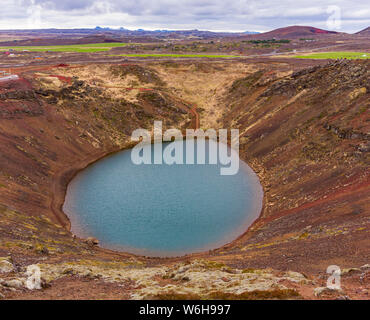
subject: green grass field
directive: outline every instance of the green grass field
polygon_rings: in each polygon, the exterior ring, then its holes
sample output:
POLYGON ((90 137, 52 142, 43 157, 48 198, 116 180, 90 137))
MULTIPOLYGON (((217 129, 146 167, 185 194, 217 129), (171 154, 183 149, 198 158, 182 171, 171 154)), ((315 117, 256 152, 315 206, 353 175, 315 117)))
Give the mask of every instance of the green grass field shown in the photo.
POLYGON ((345 59, 343 58, 350 59, 369 59, 370 57, 370 53, 362 52, 326 52, 322 53, 315 53, 307 55, 302 55, 294 56, 294 58, 309 59, 345 59))
POLYGON ((166 57, 183 58, 181 57, 190 58, 231 58, 242 57, 244 56, 230 55, 217 55, 197 54, 166 54, 168 53, 162 54, 153 54, 147 53, 149 54, 125 54, 109 55, 112 56, 116 56, 135 57, 166 57))
POLYGON ((68 45, 64 45, 42 46, 24 46, 4 47, 0 47, 0 51, 7 51, 11 49, 18 51, 26 50, 34 52, 44 52, 48 51, 55 52, 98 52, 107 51, 114 47, 120 47, 124 46, 131 45, 131 43, 96 43, 92 44, 88 44, 68 45))

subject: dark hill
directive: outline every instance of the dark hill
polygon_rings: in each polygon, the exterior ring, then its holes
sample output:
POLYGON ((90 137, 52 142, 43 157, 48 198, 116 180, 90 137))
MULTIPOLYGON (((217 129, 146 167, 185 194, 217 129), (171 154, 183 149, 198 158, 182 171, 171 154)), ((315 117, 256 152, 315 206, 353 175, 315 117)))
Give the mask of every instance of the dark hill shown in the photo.
POLYGON ((364 29, 354 34, 360 35, 362 35, 369 36, 370 34, 370 27, 368 27, 364 29))
POLYGON ((325 30, 313 27, 307 26, 290 26, 288 27, 280 28, 267 32, 252 36, 256 39, 270 39, 274 38, 279 39, 291 39, 305 37, 309 37, 325 35, 333 35, 338 34, 338 32, 325 30))

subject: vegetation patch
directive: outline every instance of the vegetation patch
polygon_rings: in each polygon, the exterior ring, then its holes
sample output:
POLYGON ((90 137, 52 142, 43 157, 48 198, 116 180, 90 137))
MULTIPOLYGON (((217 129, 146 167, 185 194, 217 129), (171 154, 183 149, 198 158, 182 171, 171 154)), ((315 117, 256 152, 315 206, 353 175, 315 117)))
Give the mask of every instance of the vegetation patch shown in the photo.
POLYGON ((273 39, 267 39, 265 40, 252 40, 248 41, 249 43, 258 44, 273 44, 286 43, 290 43, 291 41, 292 40, 284 39, 279 40, 273 39))
POLYGON ((162 57, 183 58, 234 58, 243 57, 245 56, 233 55, 221 55, 201 54, 166 54, 168 53, 162 54, 141 54, 137 53, 139 54, 125 54, 109 55, 111 56, 115 56, 136 57, 162 57))
POLYGON ((325 52, 323 53, 316 53, 305 55, 300 55, 294 56, 294 58, 307 59, 369 59, 370 57, 370 53, 362 52, 325 52))
POLYGON ((253 87, 262 76, 263 75, 263 71, 258 71, 254 73, 243 78, 235 80, 232 84, 231 88, 230 89, 230 93, 234 95, 235 96, 236 94, 241 95, 247 94, 248 90, 253 87))

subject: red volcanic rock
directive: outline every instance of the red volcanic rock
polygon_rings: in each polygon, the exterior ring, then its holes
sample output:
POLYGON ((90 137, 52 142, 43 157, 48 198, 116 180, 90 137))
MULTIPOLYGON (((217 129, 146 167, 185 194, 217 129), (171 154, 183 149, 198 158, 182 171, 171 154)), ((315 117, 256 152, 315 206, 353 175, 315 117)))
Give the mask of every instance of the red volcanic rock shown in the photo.
POLYGON ((61 63, 55 66, 56 67, 69 67, 69 65, 67 64, 61 63))

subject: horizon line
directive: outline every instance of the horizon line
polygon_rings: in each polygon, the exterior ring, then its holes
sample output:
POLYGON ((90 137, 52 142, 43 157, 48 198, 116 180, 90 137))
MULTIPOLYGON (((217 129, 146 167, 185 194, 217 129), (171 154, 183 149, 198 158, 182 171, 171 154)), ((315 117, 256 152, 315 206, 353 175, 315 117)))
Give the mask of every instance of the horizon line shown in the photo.
POLYGON ((251 33, 255 32, 260 34, 265 33, 279 29, 283 28, 294 27, 310 27, 332 32, 351 34, 354 34, 358 32, 366 29, 366 28, 356 31, 352 33, 343 31, 338 31, 326 29, 321 28, 308 25, 289 25, 266 30, 268 31, 256 30, 217 30, 192 28, 188 29, 182 29, 150 28, 145 29, 141 28, 131 29, 123 27, 102 27, 98 26, 94 27, 78 27, 62 28, 58 27, 38 28, 24 28, 4 29, 0 28, 0 32, 5 31, 28 31, 59 30, 85 30, 108 31, 128 31, 132 32, 139 31, 155 32, 156 31, 161 32, 166 31, 171 32, 192 31, 207 32, 218 33, 222 33, 241 34, 251 32, 251 33))

